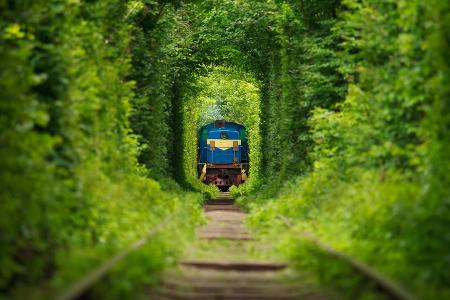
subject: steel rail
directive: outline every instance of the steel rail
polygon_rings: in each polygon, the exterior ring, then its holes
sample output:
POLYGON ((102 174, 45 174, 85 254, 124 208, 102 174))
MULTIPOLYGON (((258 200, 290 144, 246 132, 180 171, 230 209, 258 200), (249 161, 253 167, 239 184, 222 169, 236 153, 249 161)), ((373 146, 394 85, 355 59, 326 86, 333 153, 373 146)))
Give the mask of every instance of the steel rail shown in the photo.
POLYGON ((78 299, 97 283, 106 276, 111 269, 124 259, 132 252, 140 248, 146 244, 157 234, 162 230, 166 228, 166 225, 170 223, 174 219, 177 214, 174 213, 169 216, 161 223, 156 227, 149 231, 145 236, 131 244, 130 246, 116 253, 112 257, 90 272, 85 276, 72 284, 64 291, 54 299, 58 300, 74 300, 78 299))
MULTIPOLYGON (((361 275, 375 284, 377 288, 385 294, 389 299, 398 300, 417 300, 417 298, 395 281, 393 279, 389 278, 367 264, 358 260, 351 256, 335 249, 331 246, 322 241, 312 234, 305 231, 296 231, 300 234, 300 238, 314 245, 320 250, 333 257, 346 263, 351 266, 353 270, 357 271, 361 275)), ((293 221, 283 216, 278 217, 289 227, 293 226, 293 221)))

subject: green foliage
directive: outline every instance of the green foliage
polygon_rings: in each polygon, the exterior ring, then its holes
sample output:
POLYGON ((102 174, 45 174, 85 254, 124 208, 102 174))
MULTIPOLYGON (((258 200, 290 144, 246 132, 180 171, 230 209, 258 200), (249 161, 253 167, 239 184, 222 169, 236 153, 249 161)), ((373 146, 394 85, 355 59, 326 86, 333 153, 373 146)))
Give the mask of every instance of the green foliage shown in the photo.
MULTIPOLYGON (((32 51, 35 44, 33 34, 24 32, 24 28, 16 23, 2 22, 1 43, 0 51, 1 57, 0 77, 1 97, 0 108, 1 144, 0 175, 1 185, 0 198, 1 214, 0 218, 1 232, 1 244, 0 257, 2 268, 0 275, 0 281, 2 290, 18 274, 25 274, 24 265, 28 265, 31 273, 31 278, 42 276, 46 266, 52 259, 47 250, 52 247, 50 235, 54 233, 51 229, 46 212, 50 206, 54 206, 51 199, 58 194, 58 190, 52 186, 54 167, 47 164, 46 158, 58 143, 60 139, 53 137, 49 134, 37 132, 32 129, 36 126, 45 126, 48 122, 49 116, 43 104, 38 102, 30 89, 42 80, 28 63, 32 51), (16 255, 27 252, 45 256, 38 262, 34 261, 25 255, 16 255), (32 189, 32 193, 26 192, 32 189)), ((53 221, 57 227, 62 219, 58 218, 53 221)))
POLYGON ((264 178, 271 178, 263 193, 268 194, 275 193, 280 183, 307 170, 310 163, 308 156, 312 143, 309 131, 308 120, 314 107, 328 108, 341 99, 345 93, 345 86, 343 78, 338 71, 341 63, 336 52, 338 36, 331 34, 331 28, 336 21, 330 17, 334 14, 334 5, 329 4, 335 1, 324 1, 320 4, 314 4, 309 1, 304 1, 294 4, 283 3, 279 5, 278 9, 272 16, 275 35, 273 42, 276 46, 277 51, 272 51, 266 55, 270 68, 266 71, 263 89, 263 112, 264 168, 264 178), (303 18, 306 12, 303 7, 312 7, 322 10, 323 14, 315 14, 314 26, 311 25, 312 20, 303 18))
POLYGON ((130 77, 137 83, 134 89, 135 93, 132 105, 131 125, 135 133, 139 135, 140 154, 138 160, 149 168, 152 177, 160 179, 166 177, 173 176, 174 168, 172 161, 173 156, 172 145, 174 134, 172 128, 173 108, 173 100, 174 96, 173 87, 177 73, 172 71, 177 65, 179 48, 183 45, 183 33, 178 30, 181 25, 176 22, 174 9, 167 6, 166 2, 160 3, 154 2, 138 5, 139 1, 131 7, 136 7, 128 17, 138 25, 133 28, 133 39, 131 46, 133 66, 130 77))
MULTIPOLYGON (((448 153, 444 153, 448 113, 442 101, 448 96, 448 89, 442 80, 448 76, 448 62, 443 62, 448 24, 448 6, 431 4, 427 5, 419 1, 344 1, 338 19, 322 20, 325 30, 320 40, 309 44, 307 39, 314 36, 314 29, 309 29, 302 41, 311 49, 318 48, 329 52, 333 73, 323 73, 322 59, 302 61, 311 70, 320 70, 336 87, 327 86, 324 91, 336 91, 327 98, 312 83, 300 87, 302 92, 312 91, 321 97, 309 103, 309 97, 301 98, 309 108, 296 122, 305 122, 304 131, 298 131, 297 136, 306 135, 306 151, 295 147, 289 147, 289 153, 311 162, 311 169, 304 166, 289 174, 306 174, 286 182, 282 190, 267 189, 256 198, 250 206, 256 210, 251 222, 261 230, 277 236, 285 233, 279 248, 303 269, 307 266, 321 273, 324 280, 346 277, 345 267, 330 267, 328 260, 315 259, 315 250, 306 248, 296 237, 299 231, 310 231, 333 246, 366 262, 399 281, 425 299, 443 299, 449 297, 447 268, 449 261, 445 259, 449 242, 447 231, 448 224, 448 184, 446 186, 448 153), (346 85, 335 77, 337 69, 348 82, 348 94, 343 102, 341 90, 346 85), (286 216, 296 225, 287 230, 282 220, 286 216), (325 40, 340 41, 339 45, 331 43, 324 47, 325 40), (262 200, 268 204, 261 207, 262 200)), ((289 104, 291 90, 281 87, 269 98, 269 112, 273 105, 272 119, 276 114, 276 108, 289 104)), ((284 134, 283 122, 289 122, 290 118, 280 118, 281 122, 271 125, 265 133, 270 134, 274 154, 283 151, 280 137, 275 137, 276 133, 284 134)), ((288 47, 282 45, 280 59, 273 73, 275 77, 288 82, 292 80, 292 68, 283 67, 288 47)), ((282 7, 283 22, 290 19, 309 28, 310 20, 293 16, 295 5, 282 7)), ((283 157, 277 161, 268 156, 266 166, 280 172, 284 181, 283 157)), ((344 290, 357 289, 358 284, 349 280, 340 284, 344 290)), ((348 299, 369 297, 373 296, 349 294, 348 299)), ((316 73, 302 72, 304 78, 316 73)), ((301 52, 299 62, 306 56, 301 52)), ((318 83, 322 77, 316 77, 318 83)))
MULTIPOLYGON (((171 214, 177 214, 176 223, 172 222, 163 235, 156 237, 151 247, 141 253, 144 262, 134 268, 121 269, 119 273, 126 277, 147 270, 146 277, 154 280, 156 271, 169 264, 179 251, 182 237, 192 230, 199 218, 198 206, 200 199, 195 195, 176 196, 182 193, 180 189, 164 192, 156 181, 147 178, 149 171, 137 163, 138 146, 129 124, 131 98, 141 99, 148 94, 137 89, 133 95, 134 82, 127 79, 132 65, 129 49, 130 33, 140 32, 127 18, 127 1, 107 0, 94 2, 62 1, 1 1, 0 58, 1 160, 0 224, 1 236, 0 258, 2 269, 0 276, 0 291, 9 298, 48 298, 44 284, 58 290, 77 280, 113 254, 144 235, 171 214)), ((102 291, 102 297, 121 298, 142 281, 124 281, 130 286, 102 291)), ((123 277, 115 276, 111 280, 120 281, 123 277)))

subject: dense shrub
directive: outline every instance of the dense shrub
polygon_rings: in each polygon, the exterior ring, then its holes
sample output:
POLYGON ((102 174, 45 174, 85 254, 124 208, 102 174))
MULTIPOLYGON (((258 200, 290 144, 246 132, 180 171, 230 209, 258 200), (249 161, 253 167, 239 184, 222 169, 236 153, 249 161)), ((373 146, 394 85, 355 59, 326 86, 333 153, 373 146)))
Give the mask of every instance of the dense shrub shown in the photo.
MULTIPOLYGON (((301 105, 309 105, 308 113, 300 117, 305 126, 296 136, 306 135, 306 152, 294 146, 285 150, 281 140, 273 142, 274 153, 286 151, 298 160, 305 160, 311 163, 311 169, 303 166, 290 174, 305 175, 286 182, 283 189, 265 189, 270 193, 260 193, 254 201, 255 214, 251 222, 262 230, 263 225, 274 234, 286 233, 280 248, 286 255, 303 267, 308 266, 320 271, 324 278, 336 271, 327 260, 314 260, 313 252, 304 251, 305 244, 297 240, 300 231, 309 231, 336 247, 365 261, 404 284, 425 299, 448 298, 448 278, 446 253, 449 242, 445 227, 449 225, 443 216, 448 214, 448 187, 444 184, 448 175, 441 173, 449 156, 441 151, 446 135, 445 106, 442 101, 448 91, 442 81, 446 76, 447 64, 442 61, 448 23, 448 7, 444 5, 428 5, 419 1, 345 1, 337 13, 314 14, 314 22, 331 24, 324 37, 314 43, 321 46, 326 39, 340 42, 322 48, 331 53, 326 57, 307 60, 308 53, 297 52, 300 64, 314 70, 325 62, 335 61, 332 66, 333 72, 320 73, 335 84, 334 94, 327 99, 314 84, 299 87, 303 93, 298 99, 301 105), (310 102, 307 92, 312 90, 319 97, 317 102, 310 102), (295 226, 288 231, 283 220, 288 217, 295 226), (348 84, 348 94, 343 102, 341 90, 348 84), (263 208, 255 204, 268 202, 263 208), (346 79, 347 84, 342 83, 339 77, 346 79), (440 67, 436 68, 435 61, 440 61, 440 67), (436 141, 438 131, 440 143, 436 141)), ((282 107, 291 101, 292 89, 277 87, 277 96, 270 98, 267 106, 282 107)), ((282 167, 284 156, 276 160, 268 156, 266 160, 270 172, 285 174, 282 167)), ((275 73, 278 78, 292 78, 292 69, 283 70, 283 59, 279 60, 275 73)), ((266 134, 284 134, 283 123, 270 125, 266 134)), ((293 18, 297 23, 307 27, 311 22, 306 15, 293 18)), ((314 30, 308 30, 301 41, 314 36, 314 30)), ((344 282, 347 292, 350 286, 357 290, 355 283, 344 282)), ((281 45, 281 58, 289 47, 281 45)), ((290 123, 292 118, 280 118, 281 122, 290 123)), ((302 78, 307 79, 310 73, 302 72, 302 78)), ((363 296, 349 293, 350 298, 363 296)), ((312 80, 321 83, 321 76, 312 80)), ((287 145, 291 145, 296 140, 291 138, 287 145)), ((347 277, 337 272, 340 278, 347 277)), ((325 91, 334 90, 328 86, 325 91)))
MULTIPOLYGON (((197 209, 198 195, 176 196, 183 191, 164 192, 156 181, 147 178, 149 171, 137 163, 138 146, 129 124, 131 98, 144 98, 148 93, 136 89, 133 96, 133 81, 126 80, 131 68, 129 47, 131 32, 139 32, 139 26, 128 20, 128 1, 107 0, 89 2, 63 1, 1 1, 0 61, 1 159, 0 195, 1 259, 0 288, 3 294, 23 299, 31 296, 27 293, 37 286, 44 294, 43 283, 51 281, 51 287, 60 288, 77 279, 114 253, 141 237, 169 215, 184 209, 174 220, 183 221, 182 232, 177 240, 173 235, 177 226, 169 227, 163 236, 158 236, 150 251, 141 252, 146 261, 140 268, 147 271, 147 281, 154 279, 153 272, 168 264, 175 253, 185 232, 189 232, 199 218, 197 209)), ((121 298, 133 286, 106 292, 121 298)), ((33 295, 47 299, 48 295, 33 295)))

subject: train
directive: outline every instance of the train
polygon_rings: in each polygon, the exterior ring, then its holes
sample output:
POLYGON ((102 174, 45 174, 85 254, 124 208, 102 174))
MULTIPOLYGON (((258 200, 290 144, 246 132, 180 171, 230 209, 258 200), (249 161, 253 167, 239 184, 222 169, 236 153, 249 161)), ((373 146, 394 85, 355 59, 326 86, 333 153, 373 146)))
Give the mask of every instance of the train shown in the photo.
POLYGON ((200 180, 207 184, 215 185, 222 191, 226 191, 232 186, 238 186, 247 180, 249 167, 249 151, 247 133, 246 128, 242 125, 232 122, 228 122, 224 120, 218 120, 203 126, 198 130, 198 176, 200 180))

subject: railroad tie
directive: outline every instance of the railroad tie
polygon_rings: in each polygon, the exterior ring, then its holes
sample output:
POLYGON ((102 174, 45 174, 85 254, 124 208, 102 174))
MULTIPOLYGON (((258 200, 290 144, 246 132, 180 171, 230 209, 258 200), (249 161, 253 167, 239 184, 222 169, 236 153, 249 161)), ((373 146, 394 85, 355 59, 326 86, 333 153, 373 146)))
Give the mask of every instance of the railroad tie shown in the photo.
POLYGON ((217 198, 206 202, 204 208, 204 212, 208 220, 208 224, 200 228, 197 232, 201 248, 210 247, 208 254, 201 253, 181 260, 176 268, 167 272, 163 277, 161 286, 151 291, 151 299, 160 300, 185 299, 200 300, 238 300, 242 299, 249 300, 292 300, 296 299, 317 300, 325 300, 323 296, 311 289, 297 283, 289 283, 285 280, 286 264, 272 261, 263 261, 240 257, 250 243, 257 243, 244 226, 245 213, 240 210, 235 204, 229 193, 221 192, 217 198), (225 252, 224 257, 216 257, 217 246, 225 252), (227 252, 231 253, 232 257, 225 257, 227 252))

